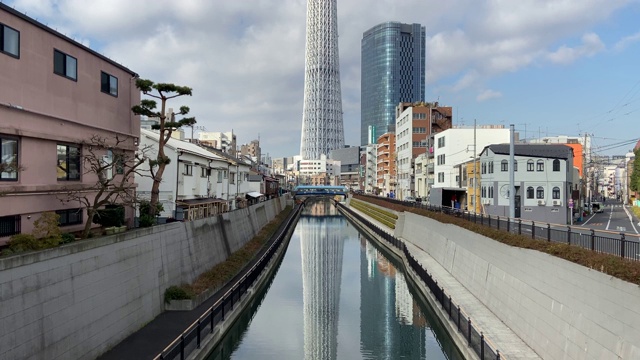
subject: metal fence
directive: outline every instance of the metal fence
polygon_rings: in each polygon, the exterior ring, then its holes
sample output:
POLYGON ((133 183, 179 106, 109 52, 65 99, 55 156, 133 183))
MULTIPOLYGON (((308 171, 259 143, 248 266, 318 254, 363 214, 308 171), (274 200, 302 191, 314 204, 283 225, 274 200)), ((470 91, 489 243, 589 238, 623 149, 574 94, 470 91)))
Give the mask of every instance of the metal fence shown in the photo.
POLYGON ((303 205, 297 204, 287 219, 278 229, 275 235, 275 239, 263 254, 247 272, 238 280, 234 284, 229 290, 179 336, 160 353, 154 359, 184 360, 191 353, 195 350, 201 347, 203 338, 207 335, 213 333, 217 325, 225 320, 225 316, 243 299, 247 291, 261 275, 285 238, 288 231, 295 223, 295 219, 301 210, 303 205))
POLYGON ((0 237, 9 236, 21 233, 21 215, 13 215, 9 216, 0 217, 0 237))
POLYGON ((485 337, 483 333, 472 320, 466 312, 446 292, 428 272, 413 256, 408 250, 404 242, 379 228, 357 213, 346 207, 342 204, 337 203, 338 207, 344 210, 371 229, 375 234, 403 252, 406 257, 410 267, 427 286, 436 299, 448 316, 450 321, 463 336, 467 341, 468 346, 471 347, 481 360, 496 360, 505 359, 491 342, 485 337))
POLYGON ((362 195, 371 198, 401 205, 413 207, 457 217, 478 224, 499 230, 522 235, 528 235, 534 239, 545 240, 549 242, 563 243, 580 247, 597 252, 610 254, 631 260, 640 261, 640 239, 628 239, 628 234, 621 232, 615 237, 600 235, 593 229, 560 225, 512 218, 473 213, 447 207, 404 202, 399 200, 367 195, 362 195))

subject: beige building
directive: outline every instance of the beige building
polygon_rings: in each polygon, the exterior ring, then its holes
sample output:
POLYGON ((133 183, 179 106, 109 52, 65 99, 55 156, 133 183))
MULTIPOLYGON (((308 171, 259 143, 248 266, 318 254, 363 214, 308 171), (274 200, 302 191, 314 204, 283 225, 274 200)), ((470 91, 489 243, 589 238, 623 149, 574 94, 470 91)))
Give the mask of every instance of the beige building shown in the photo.
MULTIPOLYGON (((81 230, 86 219, 86 211, 79 202, 62 203, 67 191, 89 189, 97 182, 97 175, 88 171, 84 157, 87 153, 89 139, 95 135, 108 139, 118 138, 124 141, 119 148, 129 155, 135 150, 140 133, 139 121, 130 108, 140 102, 140 93, 135 87, 136 73, 0 2, 0 33, 4 34, 0 50, 0 134, 1 162, 4 168, 0 175, 0 193, 4 194, 0 208, 0 245, 6 242, 12 234, 32 232, 34 221, 45 211, 56 211, 60 216, 60 224, 64 233, 81 230)), ((132 225, 133 209, 127 209, 128 224, 132 225)), ((112 176, 119 176, 119 171, 115 168, 112 176)))
POLYGON ((376 193, 383 195, 388 195, 392 192, 395 192, 396 180, 396 135, 392 132, 381 135, 377 140, 377 186, 376 193))

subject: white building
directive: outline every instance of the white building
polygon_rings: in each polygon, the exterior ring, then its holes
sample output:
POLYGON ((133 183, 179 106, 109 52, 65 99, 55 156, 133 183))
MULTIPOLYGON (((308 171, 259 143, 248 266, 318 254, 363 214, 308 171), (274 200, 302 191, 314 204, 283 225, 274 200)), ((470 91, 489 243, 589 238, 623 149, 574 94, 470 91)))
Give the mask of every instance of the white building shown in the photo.
MULTIPOLYGON (((545 223, 567 224, 570 219, 569 201, 573 182, 573 151, 569 146, 561 145, 514 144, 515 162, 514 172, 515 182, 515 217, 545 223)), ((485 214, 509 217, 509 157, 509 144, 486 145, 480 156, 480 192, 482 208, 485 214)))
MULTIPOLYGON (((230 189, 235 191, 235 187, 231 186, 229 182, 230 163, 224 158, 191 143, 170 138, 165 145, 164 153, 170 160, 162 176, 159 199, 164 208, 161 217, 171 217, 182 218, 182 208, 188 208, 190 204, 199 203, 199 204, 214 203, 218 212, 228 211, 236 194, 230 194, 230 189)), ((141 129, 139 148, 150 147, 149 156, 153 158, 157 157, 159 132, 141 129)), ((149 176, 141 176, 136 174, 135 181, 138 185, 138 195, 142 198, 150 198, 153 181, 149 176)), ((148 162, 139 167, 142 174, 149 172, 148 162)))
MULTIPOLYGON (((321 155, 321 159, 317 160, 300 160, 298 163, 298 170, 300 179, 300 183, 310 183, 308 179, 315 175, 326 174, 331 179, 339 179, 341 174, 341 163, 340 161, 328 159, 325 155, 321 155)), ((336 183, 332 183, 332 185, 339 185, 336 183)))
POLYGON ((365 146, 365 161, 364 172, 365 176, 364 185, 364 191, 367 193, 372 193, 377 186, 377 148, 378 148, 377 144, 370 144, 365 146))
POLYGON ((459 187, 460 181, 458 172, 454 168, 455 166, 473 159, 478 156, 487 145, 507 143, 510 141, 510 130, 502 125, 486 125, 484 126, 477 126, 475 131, 473 127, 457 127, 443 131, 434 135, 434 181, 433 187, 459 187), (474 130, 475 132, 475 149, 477 150, 474 155, 474 130))
POLYGON ((428 175, 434 171, 428 171, 433 169, 433 163, 429 157, 427 153, 423 154, 419 154, 414 161, 415 180, 415 197, 417 198, 428 199, 429 189, 433 186, 434 182, 433 176, 428 175))
POLYGON ((223 151, 234 156, 236 155, 236 135, 232 132, 199 132, 199 141, 206 145, 223 151))

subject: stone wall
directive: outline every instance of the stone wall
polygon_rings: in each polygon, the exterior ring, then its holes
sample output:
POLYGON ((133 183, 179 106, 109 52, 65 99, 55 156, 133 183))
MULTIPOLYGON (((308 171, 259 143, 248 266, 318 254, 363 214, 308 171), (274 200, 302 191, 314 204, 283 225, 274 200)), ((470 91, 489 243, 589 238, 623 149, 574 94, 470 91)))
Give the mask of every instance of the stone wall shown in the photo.
POLYGON ((600 272, 537 251, 511 247, 453 225, 444 224, 406 212, 398 221, 403 223, 396 228, 396 236, 412 241, 421 239, 426 251, 444 267, 534 350, 544 359, 640 359, 640 289, 637 285, 617 279, 600 272))
POLYGON ((164 310, 164 292, 169 286, 192 282, 198 275, 226 259, 230 253, 240 248, 285 207, 287 200, 282 197, 214 217, 190 222, 178 222, 130 231, 115 235, 81 241, 50 250, 0 259, 0 359, 94 359, 152 320, 164 310))

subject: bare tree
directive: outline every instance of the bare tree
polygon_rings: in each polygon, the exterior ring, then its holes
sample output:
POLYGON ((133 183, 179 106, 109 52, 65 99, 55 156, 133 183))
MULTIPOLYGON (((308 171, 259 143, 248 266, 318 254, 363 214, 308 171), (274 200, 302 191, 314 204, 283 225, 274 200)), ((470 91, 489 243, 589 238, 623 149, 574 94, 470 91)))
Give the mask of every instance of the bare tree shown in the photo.
MULTIPOLYGON (((16 174, 24 170, 23 166, 18 165, 16 156, 9 161, 0 161, 0 173, 16 173, 16 174)), ((0 188, 0 197, 5 196, 11 190, 7 190, 0 188)))
POLYGON ((64 203, 80 203, 86 208, 87 217, 82 237, 86 238, 90 232, 93 219, 99 209, 108 204, 132 205, 136 202, 134 182, 134 175, 147 176, 137 169, 148 160, 147 152, 151 150, 150 146, 134 149, 124 150, 126 144, 133 144, 133 139, 129 137, 124 138, 117 136, 110 138, 99 135, 94 135, 87 141, 83 142, 82 153, 82 159, 85 176, 91 176, 97 180, 93 183, 65 187, 62 194, 58 196, 59 200, 64 203))
POLYGON ((157 205, 159 201, 159 188, 166 165, 170 163, 170 159, 165 155, 164 146, 170 138, 173 131, 183 126, 193 126, 196 122, 195 117, 185 118, 178 120, 174 119, 176 115, 187 115, 190 109, 186 106, 181 106, 179 112, 168 114, 166 112, 166 105, 167 101, 173 98, 186 95, 191 96, 193 92, 191 88, 168 83, 154 83, 153 81, 144 79, 136 79, 136 87, 142 91, 147 96, 158 99, 161 103, 161 108, 159 112, 156 109, 157 104, 155 100, 143 99, 140 104, 132 107, 132 111, 138 115, 144 115, 150 117, 155 117, 159 119, 159 124, 153 125, 153 129, 159 130, 160 134, 159 138, 157 159, 149 159, 149 169, 153 182, 150 200, 149 215, 154 218, 158 209, 157 205), (157 166, 157 170, 153 169, 157 166))

